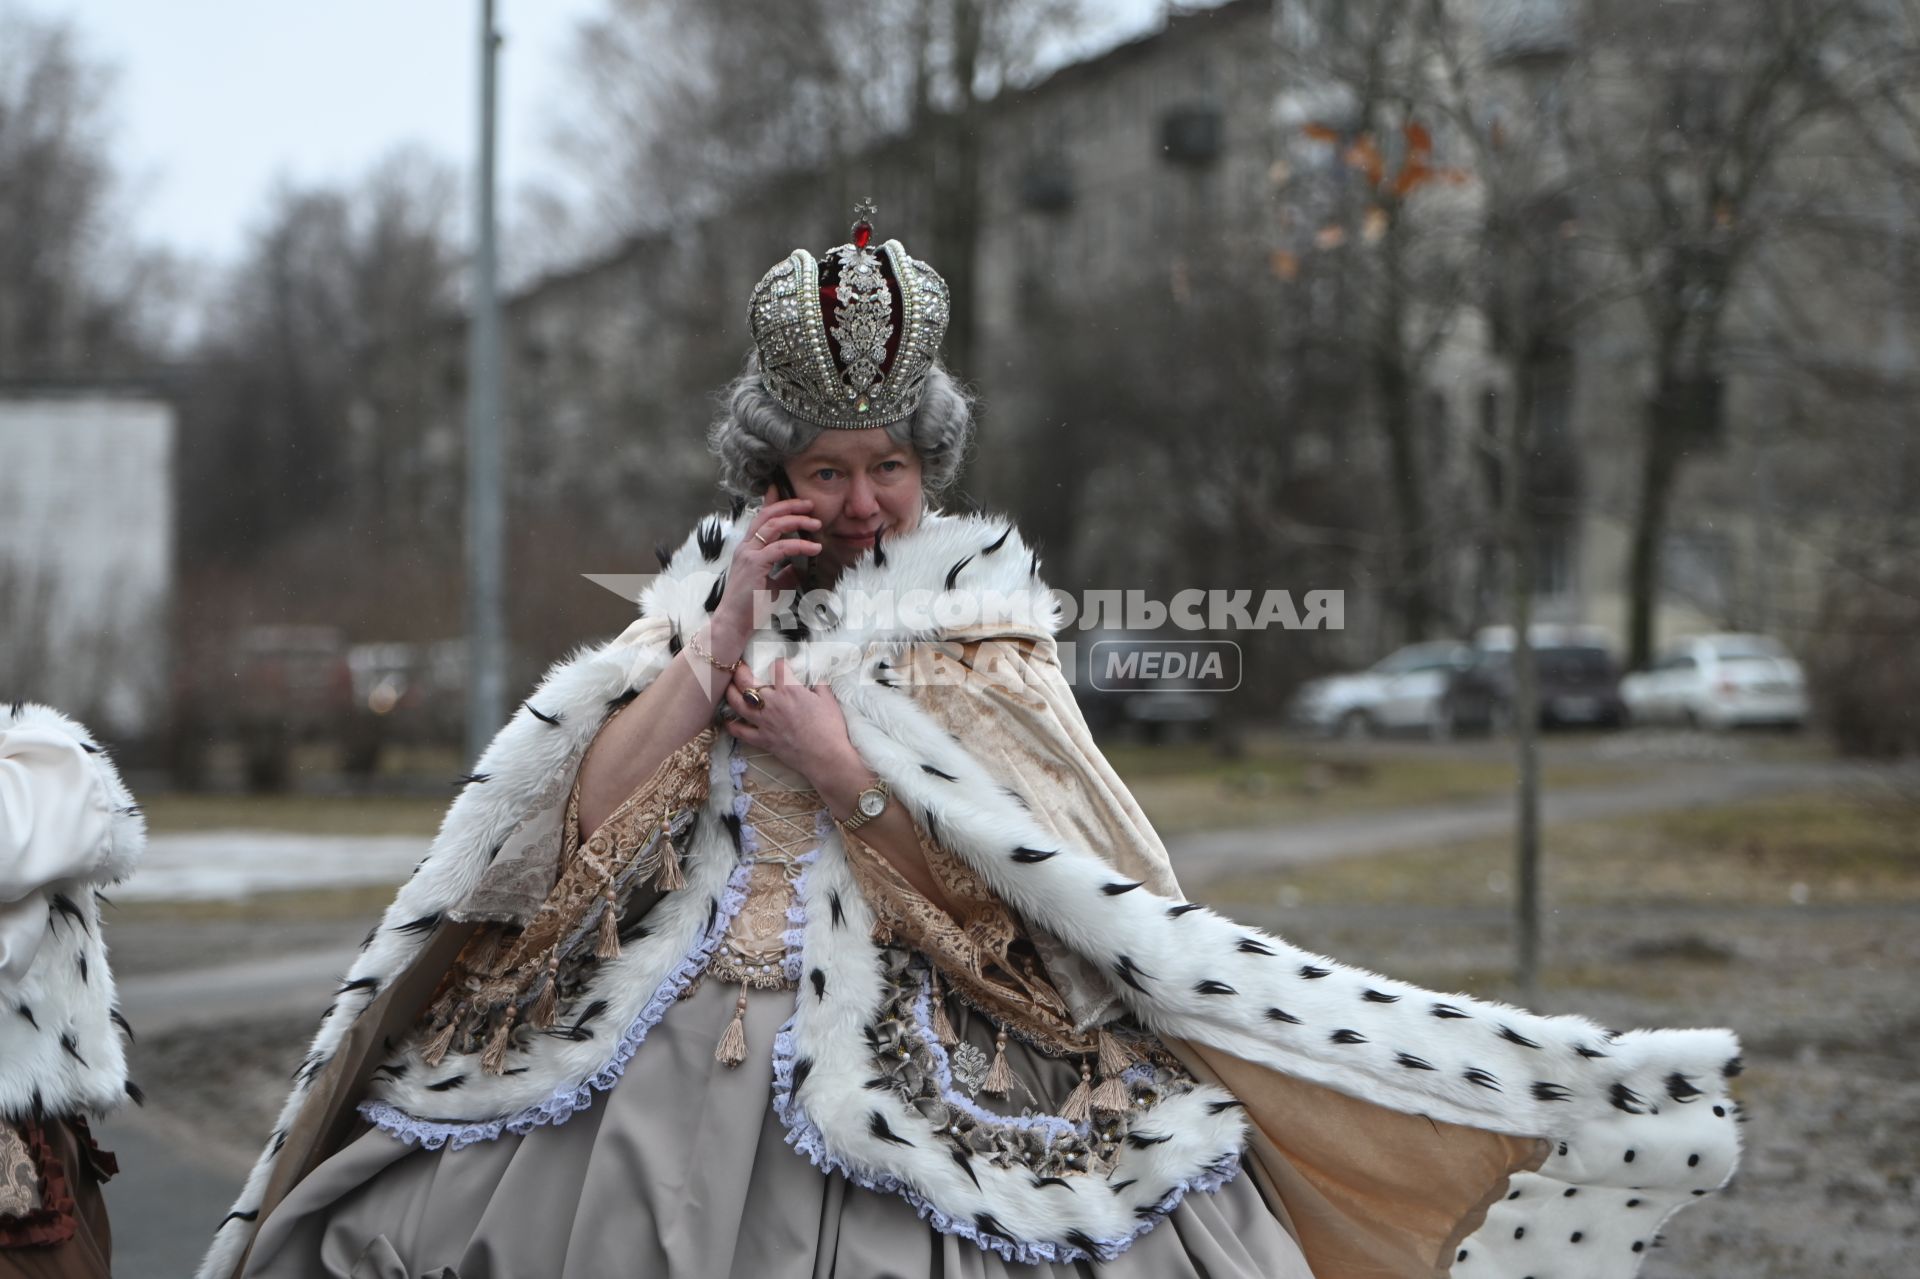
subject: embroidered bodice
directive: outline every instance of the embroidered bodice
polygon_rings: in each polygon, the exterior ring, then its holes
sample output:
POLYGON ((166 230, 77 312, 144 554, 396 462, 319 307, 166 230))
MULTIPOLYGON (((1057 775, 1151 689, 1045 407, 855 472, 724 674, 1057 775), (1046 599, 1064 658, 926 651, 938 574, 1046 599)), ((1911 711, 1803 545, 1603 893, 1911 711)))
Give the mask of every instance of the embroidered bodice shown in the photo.
POLYGON ((817 793, 800 776, 770 752, 735 743, 732 765, 740 796, 743 842, 749 863, 745 899, 714 952, 708 972, 717 979, 756 989, 792 988, 797 982, 797 957, 790 962, 788 932, 795 885, 809 854, 816 850, 831 820, 817 793))

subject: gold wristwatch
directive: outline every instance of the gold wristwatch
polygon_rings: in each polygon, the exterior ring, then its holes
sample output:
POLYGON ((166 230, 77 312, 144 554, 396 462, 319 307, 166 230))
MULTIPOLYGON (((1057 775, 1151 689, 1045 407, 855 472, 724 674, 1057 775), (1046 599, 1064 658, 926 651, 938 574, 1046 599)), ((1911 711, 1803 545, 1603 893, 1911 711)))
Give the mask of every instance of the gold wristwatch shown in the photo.
POLYGON ((844 830, 853 831, 879 817, 885 810, 890 798, 890 787, 885 779, 879 779, 876 784, 864 790, 856 797, 853 815, 842 823, 844 830))

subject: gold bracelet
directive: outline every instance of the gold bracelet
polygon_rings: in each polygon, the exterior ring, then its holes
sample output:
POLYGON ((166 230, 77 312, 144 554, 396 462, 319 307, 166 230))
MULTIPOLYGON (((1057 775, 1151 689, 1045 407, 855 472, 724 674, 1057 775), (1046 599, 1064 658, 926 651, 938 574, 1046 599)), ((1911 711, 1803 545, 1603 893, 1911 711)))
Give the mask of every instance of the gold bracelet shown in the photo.
POLYGON ((707 650, 701 647, 697 631, 689 637, 686 645, 687 649, 703 659, 715 669, 731 673, 740 664, 741 658, 737 658, 729 663, 721 663, 707 650))

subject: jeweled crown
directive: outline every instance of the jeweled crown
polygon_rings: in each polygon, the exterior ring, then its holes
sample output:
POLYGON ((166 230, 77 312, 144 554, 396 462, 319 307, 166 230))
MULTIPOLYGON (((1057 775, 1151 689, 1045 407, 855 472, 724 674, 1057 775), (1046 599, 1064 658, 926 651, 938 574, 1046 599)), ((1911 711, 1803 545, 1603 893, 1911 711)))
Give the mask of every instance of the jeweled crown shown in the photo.
POLYGON ((851 242, 831 249, 817 260, 805 249, 797 249, 766 273, 751 294, 747 321, 758 351, 762 382, 781 405, 800 418, 825 428, 858 429, 882 426, 910 415, 918 406, 949 318, 948 287, 929 265, 910 257, 897 239, 873 248, 872 203, 864 201, 857 209, 851 242))

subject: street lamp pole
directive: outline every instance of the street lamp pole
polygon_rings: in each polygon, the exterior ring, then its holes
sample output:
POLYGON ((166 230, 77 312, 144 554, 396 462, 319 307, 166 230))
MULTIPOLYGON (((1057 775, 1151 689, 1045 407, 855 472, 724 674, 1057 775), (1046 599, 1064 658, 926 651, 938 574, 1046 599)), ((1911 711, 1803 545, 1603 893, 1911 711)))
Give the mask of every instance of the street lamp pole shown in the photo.
POLYGON ((496 62, 499 37, 495 27, 495 0, 481 0, 479 145, 476 169, 475 235, 469 331, 467 422, 467 654, 468 658, 467 757, 476 761, 505 718, 505 639, 503 591, 504 506, 495 215, 496 155, 496 62))

